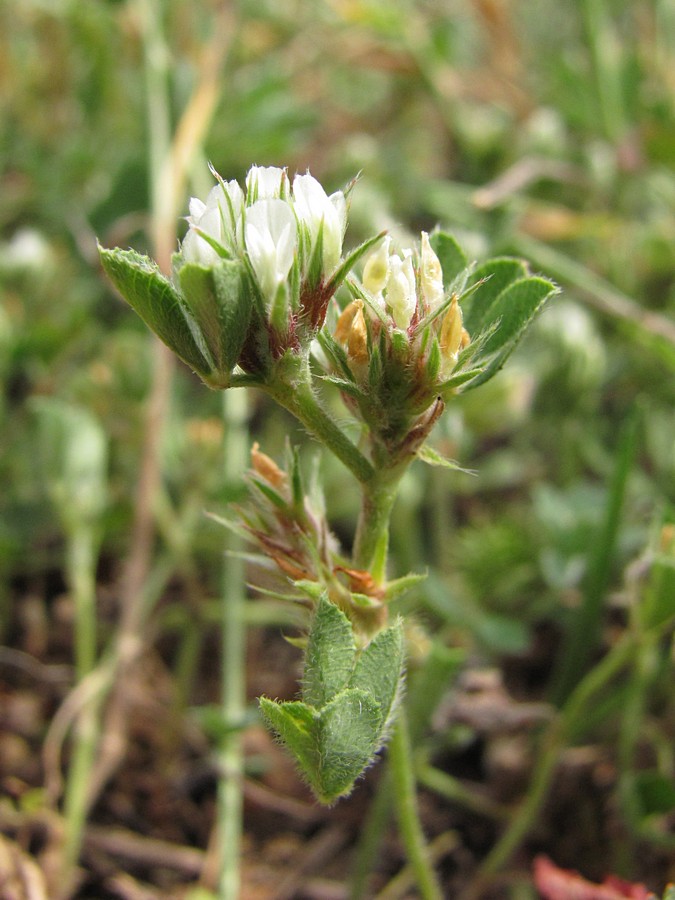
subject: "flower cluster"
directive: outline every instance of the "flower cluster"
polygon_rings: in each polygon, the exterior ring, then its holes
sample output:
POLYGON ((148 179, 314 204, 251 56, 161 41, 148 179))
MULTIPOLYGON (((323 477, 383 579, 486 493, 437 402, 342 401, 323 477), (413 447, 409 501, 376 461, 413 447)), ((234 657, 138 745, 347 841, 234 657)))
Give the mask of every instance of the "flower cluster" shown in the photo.
POLYGON ((210 191, 205 203, 195 197, 190 200, 189 229, 180 250, 184 261, 209 266, 216 264, 220 258, 247 255, 266 300, 272 302, 279 287, 287 278, 296 259, 300 258, 307 276, 307 265, 318 246, 321 277, 325 279, 333 273, 340 261, 347 214, 346 198, 341 190, 327 197, 322 185, 310 174, 296 174, 291 185, 286 170, 281 168, 252 166, 246 177, 245 191, 236 180, 224 181, 214 172, 219 183, 210 191))
POLYGON ((422 232, 419 248, 393 252, 391 236, 385 236, 366 259, 360 284, 351 282, 354 298, 341 313, 334 330, 335 341, 326 343, 332 353, 336 372, 347 377, 345 400, 390 448, 406 439, 443 393, 457 365, 461 350, 468 346, 470 338, 463 326, 462 313, 456 294, 446 291, 441 263, 426 232, 422 232))

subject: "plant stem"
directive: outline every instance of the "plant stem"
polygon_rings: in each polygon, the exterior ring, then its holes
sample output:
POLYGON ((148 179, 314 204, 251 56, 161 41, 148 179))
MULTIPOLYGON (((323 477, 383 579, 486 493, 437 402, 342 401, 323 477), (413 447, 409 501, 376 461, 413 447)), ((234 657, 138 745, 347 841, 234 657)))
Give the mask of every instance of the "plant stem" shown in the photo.
MULTIPOLYGON (((220 857, 219 900, 238 900, 240 888, 240 855, 243 801, 242 795, 243 759, 241 728, 245 713, 245 576, 243 559, 235 552, 239 549, 240 539, 228 531, 226 539, 227 556, 223 574, 221 632, 222 654, 222 714, 225 728, 219 751, 221 771, 218 794, 218 812, 220 857)), ((225 426, 224 452, 225 462, 224 471, 226 483, 231 484, 239 479, 245 467, 248 453, 247 404, 245 392, 228 391, 223 393, 223 407, 225 426)))
MULTIPOLYGON (((68 547, 68 580, 72 588, 75 610, 75 664, 78 684, 91 673, 96 663, 97 645, 96 610, 96 541, 91 523, 86 523, 71 534, 68 547)), ((64 851, 65 881, 69 883, 71 874, 78 861, 87 811, 90 781, 89 777, 99 736, 99 703, 91 702, 83 709, 76 722, 64 801, 64 816, 66 823, 66 830, 64 851)))
POLYGON ((395 470, 377 467, 371 480, 363 485, 361 510, 355 537, 353 555, 355 566, 369 571, 377 583, 383 583, 386 577, 386 563, 388 551, 390 517, 397 493, 398 485, 403 473, 403 469, 395 470))
POLYGON ((394 799, 399 827, 410 865, 414 873, 418 889, 423 900, 442 900, 442 892, 432 865, 419 817, 411 749, 404 709, 398 711, 389 747, 389 754, 394 790, 394 799))
POLYGON ((546 799, 562 748, 584 717, 589 703, 625 665, 636 650, 632 636, 628 635, 625 639, 617 643, 577 686, 559 715, 551 725, 544 737, 541 749, 536 761, 528 793, 507 829, 485 860, 480 869, 480 877, 484 878, 498 871, 508 860, 530 830, 543 803, 546 799))
POLYGON ((359 482, 367 483, 374 475, 373 466, 322 407, 312 387, 308 361, 295 359, 293 370, 283 377, 276 373, 265 386, 266 392, 277 402, 294 415, 316 439, 325 446, 352 472, 359 482))

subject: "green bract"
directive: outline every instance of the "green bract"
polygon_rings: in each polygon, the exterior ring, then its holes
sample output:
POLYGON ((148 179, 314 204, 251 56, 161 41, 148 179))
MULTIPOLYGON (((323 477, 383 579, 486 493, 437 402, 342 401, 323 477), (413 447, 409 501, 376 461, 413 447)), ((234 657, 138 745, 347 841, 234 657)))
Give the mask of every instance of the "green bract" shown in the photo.
POLYGON ((362 650, 357 650, 351 625, 345 614, 322 596, 310 631, 305 660, 301 701, 279 702, 262 697, 260 703, 265 719, 292 753, 302 773, 322 803, 331 803, 351 791, 356 780, 370 763, 385 741, 397 698, 404 665, 403 629, 400 620, 382 631, 362 650))

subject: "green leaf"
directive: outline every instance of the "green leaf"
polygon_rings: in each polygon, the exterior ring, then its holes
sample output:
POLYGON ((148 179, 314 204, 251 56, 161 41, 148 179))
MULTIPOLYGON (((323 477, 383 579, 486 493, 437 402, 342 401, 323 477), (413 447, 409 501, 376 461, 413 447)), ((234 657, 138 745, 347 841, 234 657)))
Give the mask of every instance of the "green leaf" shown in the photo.
POLYGON ((150 259, 131 250, 125 251, 118 248, 110 250, 98 246, 103 269, 124 298, 155 334, 186 363, 201 376, 209 375, 213 367, 202 335, 183 303, 181 296, 150 259))
POLYGON ((319 799, 324 803, 331 803, 350 792, 356 780, 370 763, 380 746, 382 734, 381 727, 382 714, 379 706, 368 692, 356 689, 348 689, 336 696, 321 712, 318 723, 318 745, 320 763, 313 778, 307 773, 319 799))
POLYGON ((438 257, 442 268, 444 286, 447 291, 458 275, 466 269, 468 262, 466 255, 453 236, 445 232, 437 231, 430 235, 429 240, 432 248, 438 257))
POLYGON ((330 375, 317 376, 324 382, 332 384, 344 393, 358 400, 364 399, 366 395, 361 388, 351 381, 330 375))
POLYGON ((321 758, 317 748, 316 712, 300 701, 292 701, 280 703, 261 696, 259 702, 261 711, 265 721, 287 747, 298 763, 303 773, 314 787, 315 780, 311 773, 317 773, 321 758))
POLYGON ((238 261, 226 260, 212 267, 205 267, 195 264, 185 264, 179 269, 178 276, 183 296, 203 335, 216 367, 221 374, 228 375, 236 364, 246 336, 251 314, 251 302, 244 287, 242 266, 238 261))
POLYGON ((477 355, 480 362, 492 353, 492 358, 484 367, 483 372, 467 384, 464 390, 470 390, 490 380, 502 367, 515 348, 520 338, 538 310, 549 296, 557 291, 555 285, 545 279, 537 277, 530 277, 512 283, 497 298, 486 315, 486 326, 494 329, 477 355))
POLYGON ((495 300, 512 282, 527 277, 527 271, 523 262, 517 259, 505 257, 488 260, 478 267, 473 274, 478 285, 462 303, 464 326, 472 337, 484 330, 487 314, 495 300))
POLYGON ((404 642, 402 620, 399 619, 394 625, 378 633, 360 654, 349 682, 349 688, 358 688, 368 693, 378 703, 381 718, 380 725, 384 728, 390 716, 402 677, 404 665, 404 642))
POLYGON ((319 710, 332 700, 346 686, 354 666, 356 651, 351 624, 345 614, 323 595, 319 601, 316 613, 310 629, 303 678, 303 700, 319 710))
POLYGON ((482 348, 482 354, 489 354, 499 350, 512 340, 520 336, 542 304, 557 289, 550 281, 539 277, 530 277, 514 282, 501 292, 488 311, 484 323, 488 328, 492 323, 499 323, 482 348))
POLYGON ((387 581, 385 592, 385 597, 388 602, 403 596, 407 592, 425 581, 427 577, 427 573, 409 573, 409 574, 387 581))
POLYGON ((416 453, 417 458, 429 465, 446 468, 463 472, 467 474, 475 474, 473 470, 468 470, 462 467, 455 461, 443 456, 431 447, 425 444, 416 453))

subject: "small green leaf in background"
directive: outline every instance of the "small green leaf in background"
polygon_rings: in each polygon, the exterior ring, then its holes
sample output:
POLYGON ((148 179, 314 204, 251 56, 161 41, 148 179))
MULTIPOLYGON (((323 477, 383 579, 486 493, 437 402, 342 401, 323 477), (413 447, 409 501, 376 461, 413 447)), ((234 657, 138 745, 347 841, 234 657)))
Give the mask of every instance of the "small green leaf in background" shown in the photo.
POLYGON ((635 780, 635 786, 639 800, 642 813, 645 817, 656 814, 668 814, 675 810, 675 786, 670 778, 655 770, 651 770, 638 773, 635 780))
POLYGON ((196 324, 188 321, 188 314, 184 307, 182 299, 169 280, 165 278, 151 260, 135 252, 117 249, 109 250, 99 246, 101 262, 106 273, 129 304, 157 336, 200 376, 208 375, 213 368, 206 345, 196 324))
POLYGON ((107 500, 108 441, 101 425, 87 410, 53 397, 35 397, 30 404, 37 415, 41 462, 50 497, 61 519, 69 530, 80 526, 90 527, 98 522, 104 511, 107 500))

